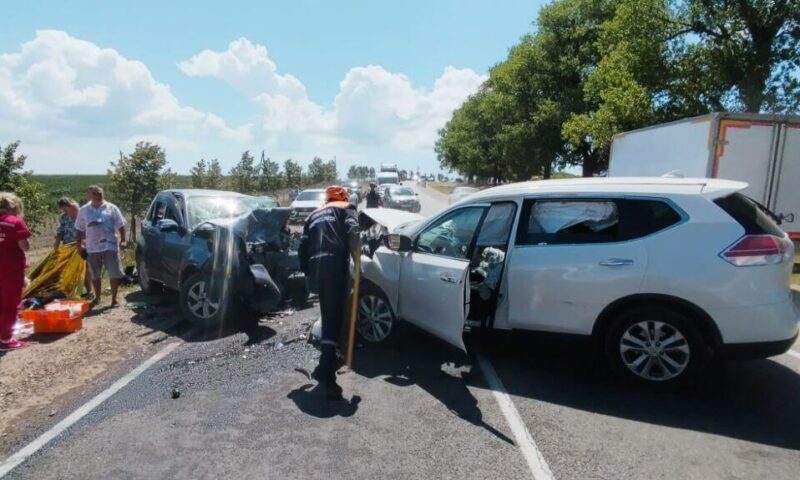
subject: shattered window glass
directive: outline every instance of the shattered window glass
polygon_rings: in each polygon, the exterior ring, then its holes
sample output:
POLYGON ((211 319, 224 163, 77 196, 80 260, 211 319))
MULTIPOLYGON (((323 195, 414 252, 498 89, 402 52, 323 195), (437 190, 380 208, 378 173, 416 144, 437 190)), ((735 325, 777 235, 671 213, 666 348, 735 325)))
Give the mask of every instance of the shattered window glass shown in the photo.
POLYGON ((189 202, 189 219, 192 226, 211 220, 237 217, 254 209, 259 208, 269 208, 270 201, 254 197, 234 197, 200 196, 191 198, 189 202))
POLYGON ((538 201, 532 205, 527 224, 526 238, 520 243, 527 244, 550 244, 595 243, 612 242, 617 240, 617 228, 619 224, 619 215, 615 201, 558 201, 538 201))
POLYGON ((484 211, 483 207, 462 208, 446 216, 430 226, 419 235, 417 242, 417 251, 436 254, 456 258, 468 259, 468 249, 484 211))

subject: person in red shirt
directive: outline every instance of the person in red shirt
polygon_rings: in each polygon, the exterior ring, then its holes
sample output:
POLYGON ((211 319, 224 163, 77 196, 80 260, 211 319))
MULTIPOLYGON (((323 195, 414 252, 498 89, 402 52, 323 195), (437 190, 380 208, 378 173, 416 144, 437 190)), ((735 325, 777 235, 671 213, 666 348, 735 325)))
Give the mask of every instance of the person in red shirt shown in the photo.
POLYGON ((0 192, 0 269, 3 273, 3 277, 0 283, 0 351, 14 350, 25 347, 27 343, 13 339, 13 328, 17 318, 18 307, 20 303, 25 280, 26 252, 30 247, 28 238, 32 235, 22 217, 23 203, 14 193, 0 192))

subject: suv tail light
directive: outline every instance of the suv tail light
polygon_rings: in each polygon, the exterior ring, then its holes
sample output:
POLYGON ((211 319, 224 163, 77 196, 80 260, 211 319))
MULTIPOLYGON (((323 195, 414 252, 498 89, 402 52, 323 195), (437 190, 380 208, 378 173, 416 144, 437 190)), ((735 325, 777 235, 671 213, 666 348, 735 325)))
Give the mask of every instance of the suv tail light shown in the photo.
POLYGON ((721 253, 723 259, 736 266, 748 266, 771 265, 782 263, 791 257, 792 243, 787 237, 782 238, 771 235, 745 235, 733 245, 721 253))

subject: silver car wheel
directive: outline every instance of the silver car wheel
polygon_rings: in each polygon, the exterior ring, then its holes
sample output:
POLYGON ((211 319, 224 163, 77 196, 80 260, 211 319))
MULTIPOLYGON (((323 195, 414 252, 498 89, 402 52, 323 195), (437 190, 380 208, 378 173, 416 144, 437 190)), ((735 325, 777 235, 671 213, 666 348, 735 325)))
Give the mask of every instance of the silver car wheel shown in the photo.
POLYGON ((656 321, 643 321, 630 325, 619 339, 619 348, 623 362, 632 373, 648 381, 662 381, 669 380, 678 376, 686 369, 690 361, 690 350, 689 343, 681 332, 675 327, 667 323, 656 321))
POLYGON ((214 301, 210 298, 206 289, 206 281, 202 280, 197 282, 189 289, 187 301, 187 305, 190 311, 199 318, 206 319, 212 318, 216 314, 219 309, 219 301, 214 301))
POLYGON ((371 293, 367 293, 360 298, 357 321, 357 328, 360 335, 366 340, 370 342, 379 342, 385 340, 391 332, 393 321, 393 315, 389 306, 380 296, 371 293))

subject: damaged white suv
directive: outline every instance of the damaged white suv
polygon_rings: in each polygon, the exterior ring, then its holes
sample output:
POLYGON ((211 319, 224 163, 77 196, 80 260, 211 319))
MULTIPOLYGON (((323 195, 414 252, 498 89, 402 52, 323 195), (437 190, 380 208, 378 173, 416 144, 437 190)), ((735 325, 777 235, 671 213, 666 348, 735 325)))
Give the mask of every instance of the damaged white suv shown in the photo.
POLYGON ((747 184, 725 180, 656 178, 595 178, 531 182, 502 186, 478 192, 429 219, 389 209, 367 209, 361 213, 367 244, 362 261, 362 294, 359 302, 358 331, 363 338, 376 343, 388 337, 398 318, 413 324, 463 350, 464 324, 502 330, 532 330, 593 336, 602 344, 608 361, 618 373, 642 382, 673 383, 693 376, 712 358, 758 358, 784 353, 798 336, 798 315, 790 282, 795 248, 767 209, 740 193, 747 184))

